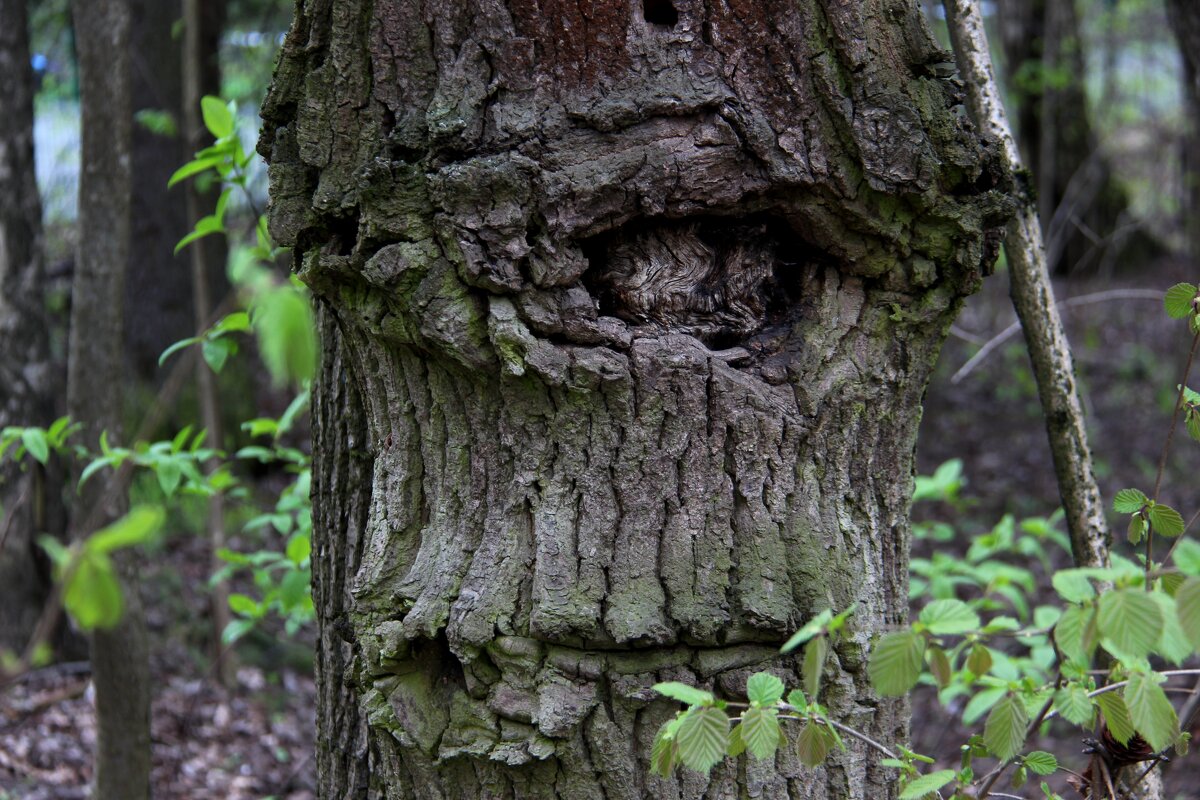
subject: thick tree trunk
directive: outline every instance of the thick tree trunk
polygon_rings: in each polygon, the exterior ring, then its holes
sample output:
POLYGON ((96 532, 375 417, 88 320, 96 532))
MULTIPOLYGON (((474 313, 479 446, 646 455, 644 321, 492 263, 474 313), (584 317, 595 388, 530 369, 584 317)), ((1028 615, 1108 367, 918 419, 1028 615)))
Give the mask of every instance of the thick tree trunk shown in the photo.
POLYGON ((326 357, 314 402, 315 593, 321 619, 321 796, 395 798, 889 797, 889 774, 856 746, 810 771, 787 749, 772 763, 728 762, 708 777, 685 772, 664 781, 648 774, 651 738, 674 709, 648 688, 659 679, 687 680, 737 697, 751 671, 770 668, 794 683, 798 665, 776 652, 786 636, 820 609, 858 604, 853 632, 830 653, 822 699, 839 719, 889 743, 906 739, 905 704, 874 696, 864 666, 872 636, 905 619, 913 445, 925 382, 951 318, 992 260, 1006 211, 1003 171, 956 114, 954 85, 931 76, 925 65, 943 61, 914 3, 753 2, 499 3, 319 0, 300 4, 266 106, 262 150, 271 160, 273 234, 296 249, 302 275, 321 298, 326 357))
MULTIPOLYGON (((9 426, 48 425, 55 416, 56 378, 49 351, 42 247, 41 205, 35 176, 33 142, 33 80, 28 41, 26 0, 0 0, 0 76, 0 163, 0 343, 0 429, 9 426)), ((0 467, 0 586, 4 586, 4 600, 0 605, 0 651, 22 652, 33 632, 49 588, 48 569, 35 544, 37 535, 52 529, 47 513, 56 493, 47 490, 45 470, 35 465, 24 471, 8 458, 0 467)))
MULTIPOLYGON (((82 440, 95 452, 100 434, 106 431, 111 442, 121 440, 123 283, 130 247, 131 170, 130 11, 128 0, 77 0, 73 7, 79 63, 81 106, 81 172, 79 190, 79 245, 73 284, 68 370, 68 408, 72 418, 82 424, 82 440)), ((92 664, 97 720, 94 796, 99 800, 142 800, 149 797, 150 741, 148 648, 142 610, 130 553, 117 558, 124 575, 125 610, 119 625, 109 630, 96 629, 92 638, 92 664)), ((88 535, 123 512, 126 498, 116 480, 91 479, 81 492, 71 527, 76 538, 88 535)))

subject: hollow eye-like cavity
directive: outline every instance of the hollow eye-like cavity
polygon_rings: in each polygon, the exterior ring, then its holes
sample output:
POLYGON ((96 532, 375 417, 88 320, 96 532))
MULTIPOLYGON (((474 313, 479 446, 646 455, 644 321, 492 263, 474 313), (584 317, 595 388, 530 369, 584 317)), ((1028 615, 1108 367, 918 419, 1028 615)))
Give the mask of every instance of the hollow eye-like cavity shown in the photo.
POLYGON ((679 17, 678 12, 671 0, 644 0, 644 19, 651 24, 669 27, 674 27, 678 22, 679 17))

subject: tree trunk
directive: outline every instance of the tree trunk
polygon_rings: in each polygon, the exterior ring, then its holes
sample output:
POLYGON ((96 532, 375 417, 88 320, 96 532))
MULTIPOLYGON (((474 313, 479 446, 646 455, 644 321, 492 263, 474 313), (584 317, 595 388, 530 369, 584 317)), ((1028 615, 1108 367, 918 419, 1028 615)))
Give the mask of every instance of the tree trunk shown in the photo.
POLYGON ((1047 252, 1047 262, 1052 272, 1064 273, 1094 265, 1105 248, 1125 245, 1128 234, 1118 232, 1120 221, 1129 201, 1115 177, 1091 125, 1084 78, 1087 73, 1075 0, 1000 0, 998 19, 1004 53, 1006 83, 1016 100, 1016 134, 1022 159, 1032 175, 1047 252))
MULTIPOLYGON (((68 369, 68 410, 74 420, 82 424, 82 441, 94 451, 101 432, 107 432, 110 441, 121 441, 123 283, 130 247, 131 169, 130 8, 127 0, 77 0, 73 7, 79 65, 81 106, 81 172, 79 188, 79 242, 73 286, 68 369)), ((110 630, 95 630, 92 639, 92 666, 96 700, 97 732, 94 796, 99 800, 142 800, 148 797, 150 757, 148 649, 141 604, 128 553, 117 558, 126 578, 123 588, 126 609, 119 624, 110 630)), ((75 537, 83 537, 120 515, 126 502, 117 480, 92 479, 83 488, 71 525, 75 537)))
MULTIPOLYGON (((0 155, 0 343, 0 426, 47 426, 56 415, 56 376, 49 349, 42 247, 41 208, 34 167, 33 114, 34 78, 30 63, 26 0, 0 0, 0 76, 0 155)), ((53 530, 46 512, 54 503, 54 491, 47 491, 45 471, 37 464, 23 471, 8 457, 0 467, 0 583, 4 588, 4 602, 0 604, 0 651, 22 652, 33 632, 49 588, 48 568, 35 543, 38 534, 53 530)))
POLYGON ((1184 83, 1183 90, 1188 122, 1184 142, 1183 161, 1185 186, 1184 195, 1184 220, 1188 238, 1187 244, 1190 256, 1194 261, 1200 258, 1200 6, 1189 0, 1170 0, 1167 4, 1171 25, 1179 43, 1183 63, 1184 83))
POLYGON ((751 671, 770 668, 794 685, 799 665, 777 654, 782 640, 819 610, 857 605, 853 632, 830 653, 822 699, 837 718, 886 743, 906 740, 906 705, 871 692, 864 663, 872 637, 906 619, 912 452, 926 380, 951 319, 992 262, 1008 206, 1003 169, 956 113, 956 89, 926 66, 943 61, 915 3, 754 2, 498 3, 324 0, 299 4, 264 112, 263 153, 271 158, 272 228, 320 299, 326 357, 314 398, 314 584, 321 626, 319 771, 322 798, 632 798, 655 797, 889 798, 891 774, 855 745, 811 771, 787 748, 773 762, 729 761, 707 777, 685 771, 664 781, 648 773, 651 738, 675 709, 648 688, 659 680, 685 680, 737 697, 751 671))

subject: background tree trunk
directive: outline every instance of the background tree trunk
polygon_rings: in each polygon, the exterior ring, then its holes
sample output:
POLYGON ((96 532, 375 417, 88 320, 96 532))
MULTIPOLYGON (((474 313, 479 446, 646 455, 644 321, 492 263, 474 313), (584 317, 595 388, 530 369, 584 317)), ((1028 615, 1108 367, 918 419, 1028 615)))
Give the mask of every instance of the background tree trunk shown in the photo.
MULTIPOLYGON (((49 348, 45 293, 46 279, 43 265, 41 208, 34 166, 33 117, 34 77, 30 62, 26 0, 0 0, 0 76, 0 163, 0 343, 0 426, 47 426, 56 416, 57 379, 49 348)), ((56 487, 47 486, 45 470, 35 464, 23 471, 9 458, 0 467, 0 585, 5 587, 4 602, 0 604, 0 649, 21 653, 33 631, 49 589, 48 565, 35 544, 37 534, 57 529, 49 514, 57 506, 56 487)))
POLYGON ((891 797, 890 774, 855 746, 808 771, 786 747, 773 763, 727 762, 707 777, 684 772, 663 781, 647 771, 652 737, 675 709, 648 688, 658 680, 687 680, 736 697, 752 671, 770 668, 794 684, 798 665, 776 653, 781 641, 818 610, 858 604, 853 632, 830 652, 822 700, 837 718, 887 743, 906 740, 906 706, 871 692, 864 663, 872 636, 906 619, 909 502, 915 432, 926 380, 951 319, 993 259, 1007 209, 1004 172, 952 109, 961 99, 926 66, 943 62, 915 3, 745 2, 512 3, 315 1, 299 5, 266 106, 262 151, 271 158, 272 229, 321 299, 326 358, 314 399, 314 581, 320 620, 320 795, 381 798, 891 797))
MULTIPOLYGON (((73 7, 79 65, 81 106, 81 172, 79 190, 79 242, 73 286, 68 369, 68 411, 82 426, 82 440, 94 451, 100 434, 106 430, 111 442, 121 439, 123 281, 129 254, 131 175, 130 8, 127 0, 78 0, 73 7)), ((119 624, 110 630, 95 630, 92 639, 92 666, 96 700, 97 732, 94 796, 99 800, 142 800, 149 797, 150 743, 148 646, 136 580, 131 580, 130 553, 117 557, 123 566, 125 611, 119 624)), ((116 479, 94 479, 85 484, 72 521, 73 535, 82 538, 120 515, 126 502, 116 479)))
POLYGON ((1185 229, 1188 233, 1188 243, 1189 255, 1193 260, 1200 259, 1200 6, 1188 0, 1170 0, 1167 4, 1171 25, 1179 43, 1184 69, 1184 98, 1188 122, 1188 130, 1184 140, 1183 165, 1185 185, 1185 207, 1184 211, 1185 229))

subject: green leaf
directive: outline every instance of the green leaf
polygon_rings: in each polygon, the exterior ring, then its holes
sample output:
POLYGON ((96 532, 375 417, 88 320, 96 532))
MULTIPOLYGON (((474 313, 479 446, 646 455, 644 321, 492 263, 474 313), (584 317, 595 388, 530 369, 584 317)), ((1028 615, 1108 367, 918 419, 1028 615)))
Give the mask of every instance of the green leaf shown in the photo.
POLYGON ((929 604, 920 613, 919 620, 934 635, 959 635, 978 630, 981 624, 978 615, 965 603, 956 599, 942 599, 929 604))
POLYGON ((255 620, 251 619, 235 619, 230 622, 222 632, 221 638, 224 645, 231 645, 253 629, 255 626, 255 620))
POLYGON ((660 727, 654 739, 651 755, 651 767, 653 772, 664 778, 669 777, 676 763, 676 747, 672 737, 667 735, 667 731, 672 722, 667 722, 660 727))
POLYGON ((809 697, 816 699, 819 695, 821 680, 828 648, 827 638, 823 634, 809 641, 805 648, 802 672, 804 690, 809 697))
POLYGON ((808 705, 808 701, 803 692, 798 689, 794 689, 788 692, 786 702, 795 709, 803 709, 808 705))
POLYGON ((1101 636, 1110 640, 1119 650, 1121 654, 1139 657, 1148 655, 1161 637, 1164 623, 1159 605, 1140 589, 1124 589, 1105 593, 1099 600, 1097 622, 1101 636))
POLYGON ((1058 763, 1056 758, 1053 754, 1043 751, 1032 751, 1025 756, 1023 760, 1024 765, 1031 771, 1038 775, 1043 776, 1048 775, 1054 772, 1058 769, 1058 763))
POLYGON ((1134 726, 1124 700, 1114 690, 1097 695, 1094 699, 1104 716, 1109 731, 1118 742, 1124 745, 1128 743, 1135 733, 1134 726))
POLYGON ((797 752, 802 763, 810 768, 814 768, 823 764, 831 749, 831 743, 823 727, 809 720, 801 729, 797 737, 797 752))
POLYGON ((112 464, 114 460, 110 457, 102 457, 94 460, 85 467, 81 474, 77 488, 82 487, 85 482, 93 475, 101 469, 112 464))
POLYGON ((977 677, 981 677, 989 672, 993 664, 993 658, 988 648, 981 644, 976 644, 972 649, 967 659, 966 666, 971 673, 977 677))
POLYGON ((1158 676, 1133 673, 1124 691, 1124 699, 1132 721, 1137 730, 1156 752, 1167 748, 1172 744, 1178 733, 1178 720, 1174 709, 1163 690, 1156 680, 1158 676))
POLYGON ((682 717, 675 739, 678 746, 680 759, 688 767, 699 772, 706 773, 724 758, 729 736, 729 718, 723 710, 708 706, 696 706, 689 709, 682 717))
POLYGON ((262 357, 276 383, 282 383, 289 379, 306 380, 312 377, 317 359, 317 345, 310 304, 304 296, 289 285, 269 291, 259 298, 253 319, 262 357))
POLYGON ((740 735, 748 751, 756 758, 760 760, 770 757, 775 753, 779 742, 780 730, 776 709, 751 707, 742 714, 742 721, 740 725, 740 735))
POLYGON ((1146 594, 1158 604, 1164 620, 1162 633, 1154 649, 1157 654, 1176 665, 1181 665, 1192 654, 1193 648, 1187 635, 1179 621, 1176 602, 1171 596, 1161 591, 1153 591, 1146 594))
POLYGON ((191 161, 181 167, 174 172, 169 179, 168 184, 168 188, 172 187, 177 183, 199 173, 212 169, 223 162, 223 158, 218 156, 212 156, 191 161))
POLYGON ((171 497, 177 489, 182 477, 182 468, 179 462, 174 459, 167 458, 157 462, 153 467, 161 489, 167 497, 171 497))
POLYGON ((78 560, 71 571, 63 590, 63 605, 79 626, 85 630, 113 627, 119 622, 123 612, 123 601, 120 586, 110 561, 103 552, 87 549, 80 553, 78 560))
POLYGON ((990 752, 996 757, 1002 760, 1008 760, 1020 752, 1024 744, 1029 718, 1025 705, 1017 696, 1009 693, 991 710, 985 723, 984 742, 990 752))
POLYGON ((922 775, 908 782, 900 796, 900 800, 917 800, 938 791, 943 787, 955 779, 957 773, 953 770, 942 770, 932 773, 922 775))
POLYGON ((746 743, 742 735, 742 722, 731 728, 726 754, 729 757, 736 758, 746 751, 746 743))
POLYGON ((1131 545, 1136 546, 1140 544, 1144 537, 1147 531, 1147 524, 1146 519, 1141 512, 1131 516, 1127 531, 1127 539, 1131 545))
POLYGON ((1173 538, 1183 533, 1185 526, 1182 516, 1174 509, 1166 505, 1156 504, 1148 510, 1150 521, 1155 531, 1161 535, 1173 538))
POLYGON ((1184 574, 1190 576, 1200 576, 1200 544, 1193 539, 1185 538, 1176 543, 1173 555, 1173 561, 1176 567, 1184 574))
POLYGON ((747 694, 750 701, 765 706, 773 706, 781 700, 785 688, 783 682, 777 677, 766 672, 757 672, 747 680, 747 694))
POLYGON ((286 555, 294 564, 299 565, 309 558, 311 551, 311 543, 308 535, 301 533, 297 533, 289 540, 286 550, 286 555))
POLYGON ((71 551, 64 547, 62 543, 53 537, 44 534, 37 537, 37 542, 44 549, 54 565, 60 570, 65 569, 71 557, 71 551))
POLYGON ((1091 724, 1094 714, 1094 708, 1093 703, 1086 690, 1080 685, 1076 683, 1071 683, 1056 691, 1054 703, 1059 715, 1073 724, 1086 727, 1091 724))
POLYGON ((1194 408, 1189 408, 1185 415, 1185 426, 1190 437, 1196 441, 1200 441, 1200 413, 1194 408))
POLYGON ((215 325, 212 329, 214 333, 245 332, 251 330, 250 318, 248 313, 243 311, 238 311, 227 315, 215 325))
POLYGON ((286 574, 280 583, 279 592, 279 601, 285 611, 289 612, 303 603, 304 599, 308 597, 311 583, 311 576, 308 570, 292 570, 286 574))
POLYGON ((664 682, 653 685, 653 690, 667 697, 686 704, 690 706, 711 705, 715 698, 711 693, 680 682, 664 682))
POLYGON ((248 596, 240 593, 234 593, 229 595, 228 600, 228 604, 231 610, 240 615, 252 618, 256 618, 261 616, 261 608, 259 603, 248 596))
POLYGON ((230 107, 215 96, 206 96, 201 99, 201 110, 205 126, 215 139, 222 139, 234 132, 234 117, 230 107))
POLYGON ((1194 648, 1200 649, 1200 577, 1189 577, 1177 591, 1174 598, 1176 604, 1177 616, 1180 626, 1187 638, 1194 648))
POLYGON ((953 672, 951 665, 945 651, 935 645, 931 645, 927 650, 927 654, 931 671, 939 688, 944 688, 949 685, 953 672))
POLYGON ((1084 569, 1064 569, 1056 572, 1052 578, 1052 584, 1054 588, 1063 599, 1071 603, 1080 603, 1095 597, 1095 591, 1084 569))
POLYGON ((1119 490, 1114 497, 1113 504, 1113 508, 1117 513, 1126 514, 1132 514, 1137 512, 1150 501, 1144 493, 1137 489, 1133 488, 1119 490))
POLYGON ((230 354, 236 351, 237 344, 234 340, 225 338, 211 339, 205 338, 202 344, 202 354, 209 367, 216 373, 220 374, 230 354))
POLYGON ((1178 283, 1166 291, 1164 298, 1164 307, 1169 317, 1176 319, 1181 319, 1186 317, 1193 311, 1197 290, 1195 285, 1188 283, 1178 283))
POLYGON ((781 648, 781 653, 788 653, 824 631, 824 626, 832 620, 833 614, 830 609, 825 609, 807 623, 789 639, 781 648))
POLYGON ((49 455, 49 448, 45 432, 41 428, 33 427, 23 429, 21 436, 21 440, 26 449, 33 458, 43 465, 47 463, 49 455))
POLYGON ((189 337, 189 338, 178 341, 169 346, 159 357, 158 364, 161 367, 166 360, 173 354, 201 340, 196 337, 189 337))
POLYGON ((919 677, 926 641, 924 636, 912 631, 901 631, 888 634, 877 643, 869 659, 869 672, 871 683, 879 694, 886 696, 900 696, 908 692, 916 683, 919 677))
POLYGON ((1069 660, 1081 663, 1090 663, 1098 638, 1096 627, 1096 608, 1074 605, 1069 605, 1054 628, 1054 638, 1059 649, 1069 660))
POLYGON ((86 543, 86 549, 91 552, 105 554, 121 549, 143 544, 151 540, 161 527, 165 520, 165 511, 160 507, 143 505, 134 508, 122 518, 90 536, 86 543))

